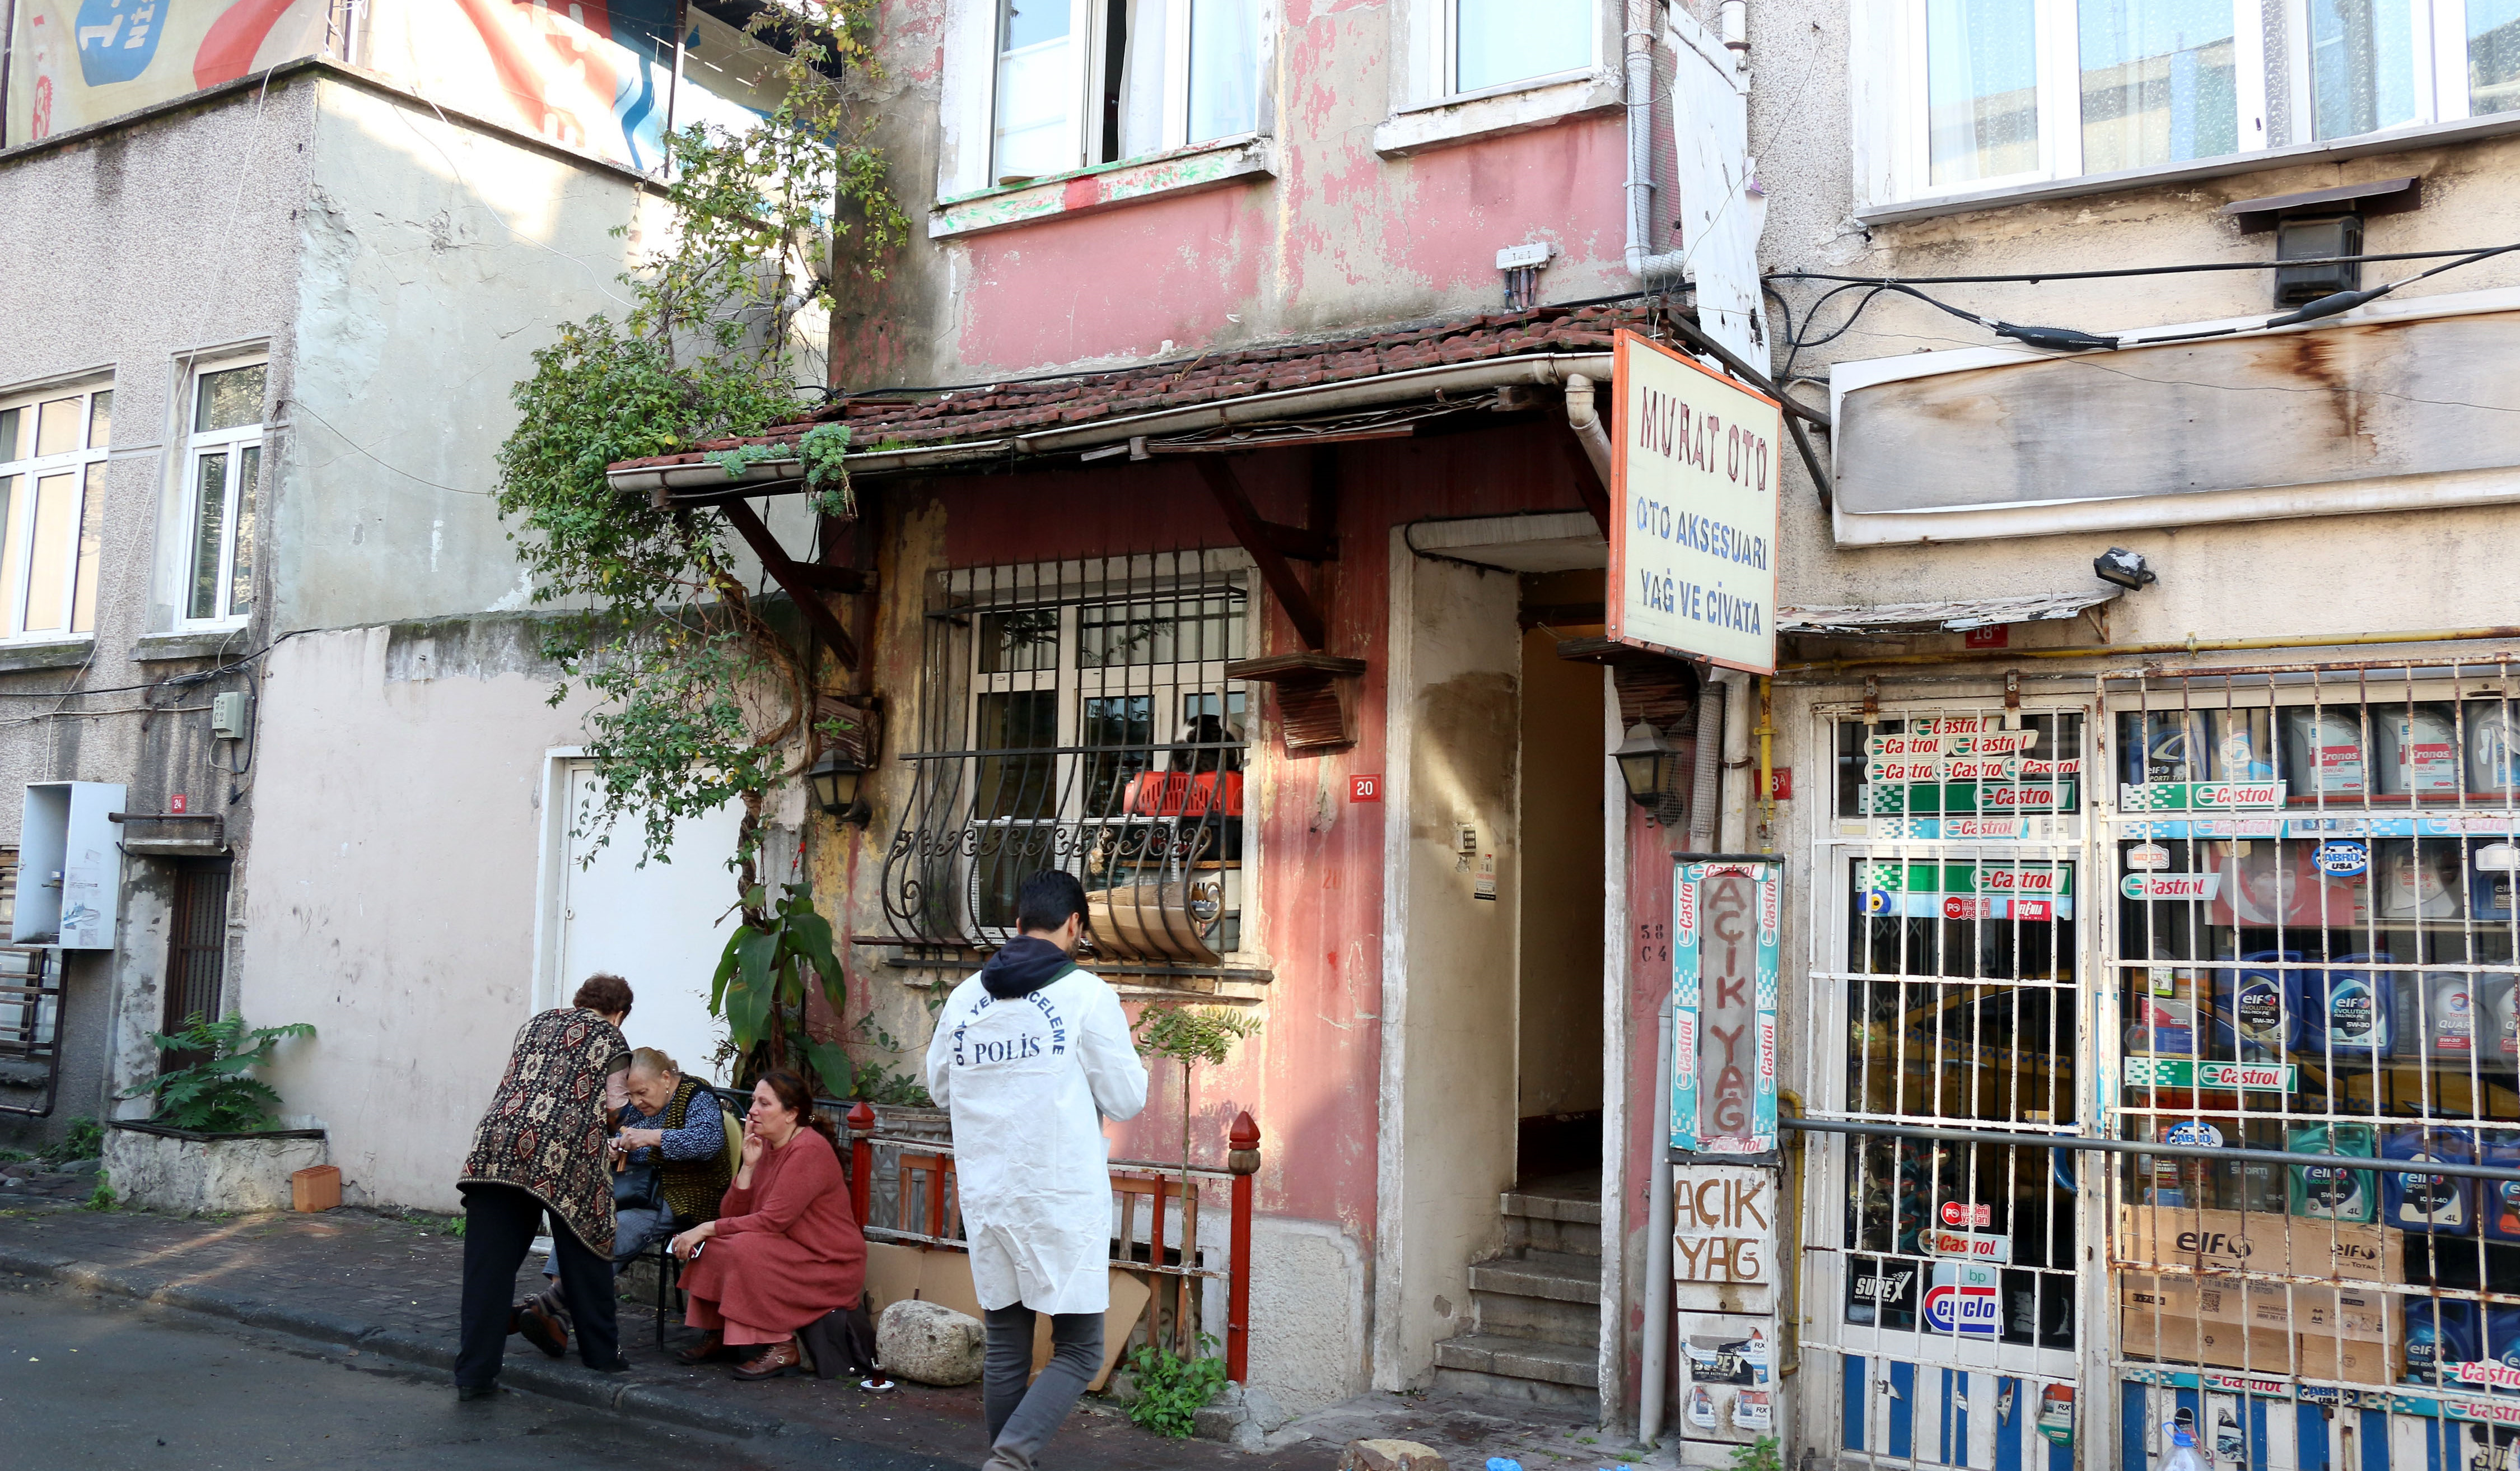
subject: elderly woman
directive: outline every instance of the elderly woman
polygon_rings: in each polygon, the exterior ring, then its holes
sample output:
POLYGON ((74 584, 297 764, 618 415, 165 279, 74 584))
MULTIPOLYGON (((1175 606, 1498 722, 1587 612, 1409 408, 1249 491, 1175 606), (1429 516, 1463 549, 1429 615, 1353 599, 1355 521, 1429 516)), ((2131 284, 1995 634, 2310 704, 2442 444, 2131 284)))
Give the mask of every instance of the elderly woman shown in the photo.
MULTIPOLYGON (((616 1221, 612 1264, 616 1274, 651 1247, 680 1230, 716 1217, 733 1174, 729 1131, 716 1097, 697 1079, 686 1078, 670 1056, 651 1046, 633 1050, 625 1088, 627 1103, 612 1142, 615 1168, 612 1183, 616 1221)), ((548 1291, 519 1310, 519 1327, 526 1337, 555 1357, 564 1353, 568 1314, 556 1291, 548 1291)), ((558 1277, 558 1241, 543 1269, 547 1280, 558 1277)))
POLYGON ((609 1372, 627 1369, 619 1352, 609 1260, 616 1232, 605 1119, 608 1087, 631 1063, 620 1027, 631 1011, 632 989, 619 976, 598 974, 579 987, 571 1006, 535 1015, 518 1033, 509 1065, 477 1128, 458 1186, 467 1204, 460 1347, 454 1373, 461 1400, 492 1395, 508 1336, 517 1319, 510 1301, 516 1275, 547 1212, 551 1218, 562 1297, 579 1330, 581 1357, 589 1368, 609 1372))
POLYGON ((761 1380, 803 1366, 806 1357, 797 1333, 834 1310, 859 1304, 864 1291, 866 1249, 840 1164, 835 1127, 816 1111, 803 1080, 793 1072, 777 1069, 757 1081, 746 1123, 740 1166, 717 1218, 676 1235, 671 1248, 685 1263, 680 1282, 691 1300, 687 1321, 706 1333, 701 1343, 680 1356, 688 1364, 734 1356, 749 1346, 768 1345, 735 1372, 739 1379, 761 1380))

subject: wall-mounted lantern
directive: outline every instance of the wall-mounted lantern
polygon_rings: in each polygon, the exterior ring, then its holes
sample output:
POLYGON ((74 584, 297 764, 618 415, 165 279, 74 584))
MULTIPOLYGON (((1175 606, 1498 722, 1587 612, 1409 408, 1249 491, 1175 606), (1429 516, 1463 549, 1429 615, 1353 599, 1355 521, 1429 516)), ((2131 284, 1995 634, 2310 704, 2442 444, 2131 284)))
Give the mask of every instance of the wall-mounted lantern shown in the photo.
POLYGON ((1654 809, 1662 800, 1672 750, 1655 726, 1641 719, 1627 731, 1625 741, 1612 752, 1632 800, 1648 810, 1654 809))
POLYGON ((868 824, 872 816, 871 806, 861 796, 861 787, 867 770, 864 764, 853 757, 833 748, 826 751, 806 773, 817 806, 842 823, 868 824))

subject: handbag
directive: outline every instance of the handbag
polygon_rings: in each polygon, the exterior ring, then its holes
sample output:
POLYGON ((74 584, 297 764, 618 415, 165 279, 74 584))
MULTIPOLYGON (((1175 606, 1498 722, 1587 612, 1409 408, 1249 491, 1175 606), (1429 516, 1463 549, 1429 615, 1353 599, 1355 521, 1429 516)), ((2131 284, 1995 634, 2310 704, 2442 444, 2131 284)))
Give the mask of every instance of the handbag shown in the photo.
POLYGON ((624 1210, 662 1210, 660 1171, 655 1165, 634 1165, 613 1173, 611 1180, 612 1194, 616 1212, 624 1210))

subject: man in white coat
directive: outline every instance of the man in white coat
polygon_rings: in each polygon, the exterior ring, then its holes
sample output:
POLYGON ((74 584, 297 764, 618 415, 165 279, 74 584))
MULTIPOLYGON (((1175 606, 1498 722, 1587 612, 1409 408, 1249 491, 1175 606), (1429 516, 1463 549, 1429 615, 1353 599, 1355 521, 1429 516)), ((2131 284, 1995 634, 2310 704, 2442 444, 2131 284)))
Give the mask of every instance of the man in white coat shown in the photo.
POLYGON ((1144 1108, 1148 1081, 1114 991, 1072 960, 1085 921, 1085 893, 1074 875, 1051 869, 1028 876, 1017 894, 1018 934, 952 993, 941 1011, 926 1058, 927 1086, 937 1105, 950 1111, 961 1205, 975 1289, 987 1325, 984 1404, 993 1450, 984 1471, 1027 1471, 1102 1365, 1112 1210, 1102 1118, 1127 1121, 1144 1108), (1054 1351, 1050 1363, 1028 1389, 1036 1312, 1052 1313, 1054 1351))

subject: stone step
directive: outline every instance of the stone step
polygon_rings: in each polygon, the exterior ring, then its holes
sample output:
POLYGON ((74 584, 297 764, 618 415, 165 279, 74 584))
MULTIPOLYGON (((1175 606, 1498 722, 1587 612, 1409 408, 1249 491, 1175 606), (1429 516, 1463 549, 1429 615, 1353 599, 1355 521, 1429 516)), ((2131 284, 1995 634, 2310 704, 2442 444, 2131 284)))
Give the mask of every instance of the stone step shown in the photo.
POLYGON ((1507 1295, 1569 1303, 1598 1304, 1600 1294, 1600 1262, 1598 1257, 1568 1253, 1528 1252, 1473 1264, 1469 1269, 1469 1285, 1474 1293, 1507 1295))
POLYGON ((1598 1416, 1599 1398, 1595 1389, 1439 1366, 1434 1369, 1430 1386, 1436 1394, 1477 1400, 1512 1402, 1556 1409, 1572 1409, 1598 1416))
POLYGON ((1575 1255, 1598 1259, 1600 1255, 1600 1228, 1593 1223, 1509 1215, 1504 1218, 1507 1247, 1513 1252, 1537 1251, 1575 1255))
POLYGON ((1506 1191, 1501 1196, 1501 1212, 1504 1216, 1590 1224, 1598 1227, 1600 1221, 1600 1205, 1598 1195, 1573 1195, 1554 1191, 1543 1192, 1506 1191))
POLYGON ((1578 1302, 1473 1291, 1471 1301, 1476 1332, 1574 1346, 1596 1345, 1600 1335, 1600 1307, 1597 1301, 1578 1302))
POLYGON ((1497 1377, 1598 1393, 1598 1350, 1593 1344, 1574 1346, 1476 1332, 1441 1341, 1435 1347, 1436 1368, 1481 1373, 1497 1377))

